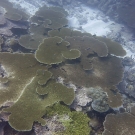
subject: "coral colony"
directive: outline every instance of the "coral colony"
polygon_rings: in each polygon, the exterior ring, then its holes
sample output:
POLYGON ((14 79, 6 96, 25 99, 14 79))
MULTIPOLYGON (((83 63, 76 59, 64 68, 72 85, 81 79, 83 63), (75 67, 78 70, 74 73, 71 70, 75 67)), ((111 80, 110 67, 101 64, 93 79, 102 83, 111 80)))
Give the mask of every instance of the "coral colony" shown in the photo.
MULTIPOLYGON (((12 4, 5 0, 1 0, 0 4, 6 11, 1 12, 0 17, 0 33, 4 36, 0 36, 0 104, 1 108, 0 117, 2 120, 0 123, 7 121, 11 127, 17 131, 24 131, 29 132, 33 129, 36 135, 42 135, 47 133, 61 135, 89 135, 92 129, 89 123, 92 123, 92 118, 89 114, 90 111, 96 113, 102 114, 106 113, 107 115, 103 123, 104 129, 102 135, 120 135, 125 128, 124 134, 132 135, 135 134, 135 106, 132 107, 129 112, 114 114, 108 112, 120 107, 123 105, 122 99, 122 95, 117 87, 117 86, 122 80, 124 71, 121 58, 117 56, 124 56, 126 53, 122 46, 111 39, 95 36, 68 28, 68 22, 67 18, 68 14, 63 8, 55 7, 50 7, 44 6, 37 11, 31 18, 23 12, 14 8, 12 4), (18 31, 24 30, 26 33, 15 36, 13 29, 18 29, 18 31), (5 114, 9 115, 7 119, 3 119, 5 114), (86 107, 91 107, 91 110, 87 111, 86 107), (76 89, 70 85, 75 85, 76 89)), ((132 74, 128 74, 128 78, 129 82, 134 81, 134 70, 132 74)), ((131 89, 131 92, 125 91, 134 96, 131 89)), ((119 11, 121 16, 124 13, 119 11)))

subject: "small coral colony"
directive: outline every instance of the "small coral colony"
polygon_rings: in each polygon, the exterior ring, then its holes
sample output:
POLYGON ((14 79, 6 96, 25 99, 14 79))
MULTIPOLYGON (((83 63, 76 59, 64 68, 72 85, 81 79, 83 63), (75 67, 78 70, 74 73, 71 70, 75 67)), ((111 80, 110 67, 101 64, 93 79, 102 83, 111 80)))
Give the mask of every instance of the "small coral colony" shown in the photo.
MULTIPOLYGON (((14 8, 12 4, 5 0, 1 0, 0 3, 1 7, 0 20, 0 69, 0 96, 1 114, 8 114, 8 118, 6 120, 1 116, 2 121, 6 121, 11 127, 17 131, 30 131, 34 129, 36 134, 37 124, 42 130, 46 127, 49 127, 49 123, 52 122, 54 126, 55 130, 49 129, 52 132, 49 134, 66 135, 88 135, 93 132, 93 130, 89 123, 93 121, 91 116, 87 115, 91 112, 102 114, 106 114, 106 117, 102 123, 103 128, 101 134, 106 135, 119 135, 126 128, 123 135, 128 134, 130 129, 131 135, 135 134, 135 130, 134 126, 135 122, 135 107, 132 107, 130 113, 125 112, 121 114, 110 111, 120 107, 123 104, 122 99, 122 95, 117 87, 117 85, 121 82, 124 72, 120 56, 124 56, 126 53, 121 45, 107 38, 100 37, 74 30, 68 27, 68 22, 67 18, 68 14, 65 10, 59 7, 51 7, 43 6, 36 12, 34 16, 30 17, 25 13, 19 10, 14 8), (87 106, 91 108, 90 110, 86 110, 87 106), (119 123, 116 128, 114 124, 119 123)), ((45 134, 46 131, 37 131, 41 134, 45 134)))

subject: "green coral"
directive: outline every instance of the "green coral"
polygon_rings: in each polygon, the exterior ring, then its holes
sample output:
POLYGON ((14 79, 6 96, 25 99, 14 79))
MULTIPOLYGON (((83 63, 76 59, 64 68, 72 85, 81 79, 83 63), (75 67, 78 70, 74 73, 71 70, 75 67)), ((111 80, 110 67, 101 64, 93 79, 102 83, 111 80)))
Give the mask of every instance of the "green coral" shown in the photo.
POLYGON ((66 130, 57 134, 70 135, 89 135, 89 134, 91 130, 91 129, 88 124, 88 123, 90 120, 87 115, 81 112, 72 111, 72 113, 69 108, 63 105, 59 104, 56 104, 51 107, 47 107, 46 110, 46 116, 49 117, 50 117, 54 115, 58 115, 59 119, 60 122, 64 125, 65 129, 66 130))
POLYGON ((63 40, 61 39, 63 38, 57 37, 51 37, 43 40, 45 41, 39 46, 37 52, 36 50, 35 56, 38 61, 42 63, 51 65, 52 64, 56 64, 61 63, 64 61, 64 57, 66 59, 75 59, 79 57, 80 57, 81 54, 79 50, 68 50, 69 43, 63 40))
POLYGON ((57 102, 62 101, 66 104, 71 104, 74 98, 74 92, 72 88, 68 88, 64 86, 61 84, 54 82, 56 81, 51 80, 50 79, 52 75, 51 72, 42 70, 38 70, 36 76, 32 78, 30 83, 26 85, 23 92, 20 97, 14 104, 14 105, 9 108, 8 108, 4 110, 12 114, 9 117, 9 124, 15 129, 19 131, 28 131, 32 129, 33 122, 37 121, 42 124, 40 125, 45 125, 45 121, 41 118, 45 113, 45 108, 57 102), (40 91, 37 92, 38 88, 41 88, 40 91), (40 93, 43 92, 44 90, 44 93, 40 93), (49 79, 50 81, 48 82, 49 79))

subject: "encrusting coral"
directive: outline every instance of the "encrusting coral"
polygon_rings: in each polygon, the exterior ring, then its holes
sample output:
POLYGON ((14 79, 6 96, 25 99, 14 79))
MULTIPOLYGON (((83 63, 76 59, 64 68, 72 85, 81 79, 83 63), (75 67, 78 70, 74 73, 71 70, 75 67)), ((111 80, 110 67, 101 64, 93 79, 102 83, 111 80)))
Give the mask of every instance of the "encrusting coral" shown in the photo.
POLYGON ((43 39, 40 37, 33 35, 35 36, 31 35, 27 34, 28 35, 22 35, 19 40, 19 44, 24 47, 28 49, 31 49, 36 50, 37 49, 39 44, 41 44, 41 43, 43 39))
POLYGON ((8 80, 6 84, 1 86, 0 89, 0 106, 4 103, 8 101, 15 101, 17 100, 27 84, 30 83, 31 79, 35 76, 36 71, 39 69, 47 69, 47 68, 36 61, 33 54, 21 54, 15 53, 17 54, 5 53, 0 53, 0 62, 4 69, 6 73, 6 74, 3 78, 2 76, 2 80, 6 78, 8 80))
POLYGON ((3 110, 12 114, 9 117, 9 124, 15 129, 19 131, 28 131, 32 129, 33 122, 37 121, 38 122, 42 124, 40 125, 45 125, 45 121, 41 118, 45 113, 45 108, 57 102, 62 101, 66 104, 69 105, 71 104, 74 99, 74 91, 72 88, 68 88, 59 83, 54 82, 56 81, 50 80, 52 73, 48 71, 40 70, 38 70, 36 76, 34 76, 31 80, 24 88, 23 92, 18 99, 14 104, 14 105, 9 108, 3 110))
POLYGON ((65 57, 66 60, 67 59, 74 59, 79 58, 81 54, 79 50, 75 49, 68 50, 70 49, 66 48, 70 45, 69 44, 67 41, 62 40, 62 38, 58 37, 52 37, 44 39, 44 42, 40 44, 37 50, 36 51, 35 56, 38 61, 42 63, 51 65, 52 64, 58 64, 63 62, 65 57))

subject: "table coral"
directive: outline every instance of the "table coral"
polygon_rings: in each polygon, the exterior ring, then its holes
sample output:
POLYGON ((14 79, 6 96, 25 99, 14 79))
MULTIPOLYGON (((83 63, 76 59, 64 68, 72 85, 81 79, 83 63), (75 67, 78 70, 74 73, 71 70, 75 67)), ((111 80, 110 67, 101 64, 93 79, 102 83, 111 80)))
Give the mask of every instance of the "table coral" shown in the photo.
POLYGON ((66 129, 62 132, 59 132, 59 134, 62 133, 60 134, 69 135, 88 135, 90 133, 91 129, 88 125, 88 123, 90 120, 87 116, 87 115, 81 112, 72 111, 72 113, 67 107, 63 105, 57 104, 54 105, 50 107, 46 108, 46 116, 49 117, 56 115, 59 117, 58 121, 60 121, 63 125, 65 128, 66 129), (81 124, 80 122, 81 119, 81 124))
POLYGON ((104 92, 107 92, 108 98, 108 102, 109 106, 113 107, 117 107, 121 105, 122 103, 121 96, 118 91, 114 85, 117 85, 121 80, 123 76, 123 70, 120 59, 114 56, 110 56, 112 57, 98 58, 100 57, 94 57, 92 62, 93 66, 93 69, 89 72, 84 71, 82 67, 79 63, 77 64, 68 64, 58 67, 60 68, 54 69, 50 69, 53 73, 55 77, 61 76, 61 77, 65 79, 64 82, 66 82, 66 83, 71 81, 72 83, 77 85, 78 86, 84 86, 88 88, 89 87, 94 87, 98 86, 102 88, 104 92))
POLYGON ((82 33, 81 31, 73 30, 69 28, 64 27, 59 30, 50 30, 48 33, 48 35, 52 37, 57 36, 62 37, 64 40, 64 38, 70 36, 68 37, 79 36, 81 37, 86 36, 93 36, 89 33, 82 33))
POLYGON ((87 57, 90 55, 94 53, 95 53, 100 57, 106 57, 108 54, 108 49, 106 45, 102 42, 98 40, 97 40, 94 38, 89 36, 88 38, 88 36, 80 37, 76 36, 78 37, 67 37, 64 39, 70 43, 70 44, 69 48, 74 49, 76 48, 77 49, 81 52, 82 56, 81 54, 81 60, 80 60, 84 70, 89 70, 93 68, 89 58, 87 57))
POLYGON ((104 131, 102 135, 106 135, 108 133, 106 132, 111 132, 112 134, 113 135, 134 135, 135 133, 135 127, 134 129, 135 121, 135 117, 132 115, 128 113, 121 113, 119 114, 108 114, 105 119, 104 126, 105 131, 104 131))
POLYGON ((108 48, 108 52, 109 54, 113 54, 117 56, 122 56, 126 55, 126 52, 120 44, 116 42, 111 40, 112 39, 101 37, 96 37, 98 36, 94 37, 100 41, 104 42, 107 46, 108 48))
POLYGON ((52 64, 58 64, 63 62, 65 57, 65 59, 74 59, 79 58, 81 54, 79 50, 68 50, 67 46, 69 46, 69 43, 63 40, 61 39, 63 38, 57 37, 52 37, 44 39, 44 42, 40 44, 40 45, 37 50, 35 54, 36 59, 40 62, 42 63, 51 65, 52 64))
POLYGON ((15 101, 17 100, 27 84, 30 83, 31 79, 34 77, 37 70, 38 69, 48 69, 44 66, 40 65, 41 64, 37 62, 33 54, 21 54, 15 53, 17 54, 5 53, 0 53, 0 62, 6 73, 3 79, 6 77, 8 80, 8 81, 5 86, 4 84, 3 87, 0 87, 0 106, 4 103, 8 101, 15 101))
POLYGON ((74 92, 72 88, 68 88, 59 83, 54 82, 56 81, 50 80, 50 79, 52 75, 51 72, 42 70, 38 70, 36 76, 32 78, 30 82, 26 85, 23 92, 13 106, 12 106, 9 108, 3 110, 11 113, 11 115, 9 117, 9 124, 15 129, 19 131, 28 131, 32 129, 33 122, 37 121, 42 124, 40 125, 45 125, 45 121, 41 118, 45 113, 45 108, 57 102, 62 101, 66 104, 69 105, 71 104, 74 98, 74 92), (36 91, 40 89, 38 88, 42 89, 43 92, 39 91, 38 92, 36 91), (44 96, 43 94, 44 91, 44 96))
POLYGON ((52 9, 45 6, 45 8, 43 5, 43 7, 39 9, 36 13, 36 16, 39 16, 45 19, 49 19, 51 22, 51 24, 47 24, 46 23, 45 28, 58 29, 62 27, 67 25, 68 23, 67 18, 66 20, 66 15, 68 15, 63 13, 66 13, 61 11, 63 10, 59 10, 55 11, 52 9))

